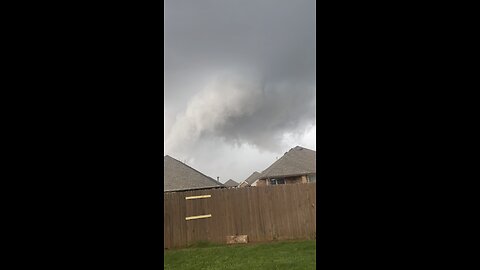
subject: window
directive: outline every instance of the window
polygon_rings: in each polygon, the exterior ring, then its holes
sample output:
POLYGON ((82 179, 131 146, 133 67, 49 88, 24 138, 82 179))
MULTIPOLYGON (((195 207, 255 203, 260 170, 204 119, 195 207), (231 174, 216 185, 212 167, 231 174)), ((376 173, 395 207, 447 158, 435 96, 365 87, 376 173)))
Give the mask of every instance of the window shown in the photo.
POLYGON ((278 178, 276 179, 270 179, 270 184, 273 185, 285 184, 285 179, 283 178, 278 178))

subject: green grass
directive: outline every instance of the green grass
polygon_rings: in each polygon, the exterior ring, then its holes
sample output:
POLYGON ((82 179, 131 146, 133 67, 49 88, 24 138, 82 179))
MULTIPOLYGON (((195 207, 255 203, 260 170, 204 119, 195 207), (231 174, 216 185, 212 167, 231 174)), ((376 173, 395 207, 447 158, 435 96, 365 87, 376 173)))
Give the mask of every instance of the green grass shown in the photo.
POLYGON ((308 241, 291 241, 254 244, 221 245, 211 244, 203 242, 186 249, 172 250, 168 250, 164 252, 164 269, 186 270, 189 269, 201 270, 224 269, 246 269, 250 270, 259 269, 291 269, 296 270, 315 269, 316 265, 316 240, 310 240, 308 241))

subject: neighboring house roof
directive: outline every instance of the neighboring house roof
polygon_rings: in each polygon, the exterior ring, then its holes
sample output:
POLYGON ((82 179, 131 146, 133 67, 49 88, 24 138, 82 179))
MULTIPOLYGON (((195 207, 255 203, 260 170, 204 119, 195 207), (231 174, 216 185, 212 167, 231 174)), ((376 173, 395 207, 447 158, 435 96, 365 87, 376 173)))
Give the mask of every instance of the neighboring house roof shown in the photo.
POLYGON ((297 146, 291 149, 269 167, 262 172, 260 179, 272 178, 276 177, 302 175, 316 173, 316 152, 312 150, 303 147, 297 146))
POLYGON ((227 187, 234 187, 238 186, 238 183, 231 179, 228 180, 228 181, 223 184, 227 187))
POLYGON ((187 165, 167 155, 164 158, 164 191, 176 191, 185 190, 207 188, 222 187, 224 186, 220 183, 187 165))
POLYGON ((259 179, 259 177, 262 175, 259 172, 255 171, 255 172, 251 174, 248 178, 241 183, 240 186, 249 186, 259 179))

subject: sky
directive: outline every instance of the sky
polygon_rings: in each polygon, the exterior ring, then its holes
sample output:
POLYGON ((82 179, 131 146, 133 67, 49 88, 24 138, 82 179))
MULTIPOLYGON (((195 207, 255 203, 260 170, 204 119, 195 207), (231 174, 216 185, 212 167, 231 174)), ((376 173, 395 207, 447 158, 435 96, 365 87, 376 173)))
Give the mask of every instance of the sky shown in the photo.
POLYGON ((316 27, 315 0, 164 0, 164 154, 177 159, 215 179, 219 177, 221 183, 232 179, 237 182, 243 181, 255 171, 261 172, 292 148, 299 145, 316 151, 316 27))

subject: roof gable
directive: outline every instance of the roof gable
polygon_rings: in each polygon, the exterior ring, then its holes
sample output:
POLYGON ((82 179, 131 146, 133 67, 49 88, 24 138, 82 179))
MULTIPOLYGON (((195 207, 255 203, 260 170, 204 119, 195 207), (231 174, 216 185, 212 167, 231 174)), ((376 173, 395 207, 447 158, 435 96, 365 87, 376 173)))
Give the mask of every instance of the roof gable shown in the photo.
POLYGON ((250 185, 252 184, 257 180, 260 178, 261 174, 258 172, 256 171, 250 175, 245 181, 244 179, 244 183, 248 184, 246 185, 250 185))
POLYGON ((228 180, 228 181, 224 183, 225 186, 230 187, 234 187, 238 186, 238 183, 231 179, 228 180))
POLYGON ((167 155, 164 158, 164 191, 169 191, 191 189, 205 188, 216 187, 222 187, 223 185, 219 183, 212 178, 207 176, 202 173, 183 163, 167 155))
POLYGON ((312 150, 303 147, 297 146, 292 148, 279 159, 266 169, 264 170, 259 178, 263 179, 283 176, 311 174, 312 173, 316 173, 316 152, 312 150))

